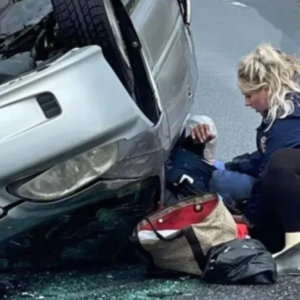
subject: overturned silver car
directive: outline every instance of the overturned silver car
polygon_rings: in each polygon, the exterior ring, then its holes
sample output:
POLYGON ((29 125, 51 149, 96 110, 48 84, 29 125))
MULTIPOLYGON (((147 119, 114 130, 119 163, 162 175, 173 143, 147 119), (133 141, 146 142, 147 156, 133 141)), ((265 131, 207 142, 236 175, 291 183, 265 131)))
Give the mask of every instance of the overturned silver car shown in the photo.
POLYGON ((109 262, 116 254, 117 240, 126 240, 136 222, 157 205, 162 198, 164 187, 164 165, 170 152, 185 128, 197 83, 197 70, 190 27, 190 1, 164 0, 24 0, 18 1, 2 0, 0 4, 0 182, 0 260, 3 269, 18 267, 22 265, 46 267, 45 257, 52 257, 51 265, 59 265, 58 261, 68 263, 94 261, 109 262))

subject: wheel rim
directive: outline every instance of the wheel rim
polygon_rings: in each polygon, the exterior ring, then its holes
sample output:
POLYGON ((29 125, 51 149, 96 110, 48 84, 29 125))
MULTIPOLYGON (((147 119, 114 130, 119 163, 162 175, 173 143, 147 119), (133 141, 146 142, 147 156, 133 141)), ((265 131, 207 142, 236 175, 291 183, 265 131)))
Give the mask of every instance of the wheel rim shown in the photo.
POLYGON ((103 0, 108 18, 111 26, 116 43, 117 43, 118 47, 123 59, 128 67, 130 67, 130 64, 129 59, 126 52, 124 43, 120 29, 117 19, 114 12, 114 9, 111 3, 111 0, 103 0))

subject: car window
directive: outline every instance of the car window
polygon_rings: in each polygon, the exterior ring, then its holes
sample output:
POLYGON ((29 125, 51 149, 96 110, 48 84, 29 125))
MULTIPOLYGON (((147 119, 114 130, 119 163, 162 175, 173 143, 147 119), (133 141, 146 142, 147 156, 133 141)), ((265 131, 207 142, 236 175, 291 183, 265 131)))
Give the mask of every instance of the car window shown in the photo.
POLYGON ((132 12, 136 6, 137 4, 140 0, 122 0, 123 3, 126 7, 129 13, 133 13, 132 12))

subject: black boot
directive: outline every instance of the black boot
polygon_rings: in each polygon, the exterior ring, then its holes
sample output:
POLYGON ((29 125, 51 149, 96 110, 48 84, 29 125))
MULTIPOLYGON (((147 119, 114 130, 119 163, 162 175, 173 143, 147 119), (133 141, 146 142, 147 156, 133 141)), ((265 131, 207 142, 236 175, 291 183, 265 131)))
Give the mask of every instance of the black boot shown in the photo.
POLYGON ((277 266, 277 270, 279 275, 287 275, 300 276, 300 243, 299 243, 275 257, 275 259, 277 266))

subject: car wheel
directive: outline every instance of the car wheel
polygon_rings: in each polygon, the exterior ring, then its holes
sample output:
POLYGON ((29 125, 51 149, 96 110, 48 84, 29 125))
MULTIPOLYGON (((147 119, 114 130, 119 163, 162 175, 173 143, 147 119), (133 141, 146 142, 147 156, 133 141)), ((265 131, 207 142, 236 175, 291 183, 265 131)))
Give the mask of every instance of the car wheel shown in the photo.
POLYGON ((82 47, 92 45, 97 45, 102 48, 103 54, 129 93, 133 94, 133 77, 130 65, 122 35, 114 10, 111 0, 51 0, 58 25, 61 34, 66 47, 69 49, 76 47, 82 47))

